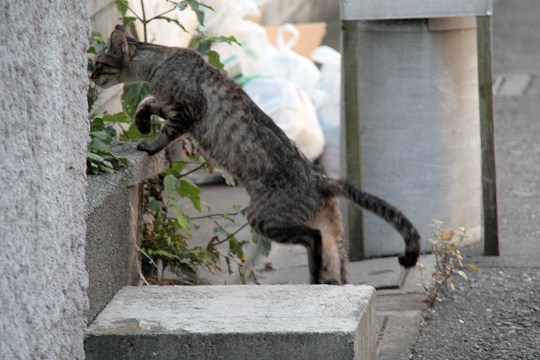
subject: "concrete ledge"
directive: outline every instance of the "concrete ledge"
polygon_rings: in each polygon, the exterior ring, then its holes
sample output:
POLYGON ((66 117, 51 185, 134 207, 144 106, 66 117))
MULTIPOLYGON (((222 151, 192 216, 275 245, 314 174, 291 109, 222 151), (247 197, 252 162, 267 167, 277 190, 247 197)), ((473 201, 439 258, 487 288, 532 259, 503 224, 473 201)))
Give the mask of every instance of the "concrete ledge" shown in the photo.
POLYGON ((111 194, 120 185, 125 187, 139 184, 163 171, 166 161, 163 151, 150 158, 146 153, 136 150, 136 144, 119 144, 113 148, 114 152, 119 156, 126 157, 129 162, 129 166, 111 174, 88 175, 86 214, 92 213, 96 208, 100 206, 110 193, 111 194))
POLYGON ((220 359, 224 360, 249 359, 310 359, 340 359, 374 359, 376 347, 375 304, 375 289, 369 286, 282 285, 266 286, 232 286, 164 287, 125 287, 119 292, 89 327, 85 344, 87 360, 110 359, 220 359))
POLYGON ((144 153, 136 150, 134 144, 123 144, 115 147, 114 152, 129 159, 129 166, 111 174, 89 175, 86 193, 87 202, 86 207, 86 268, 89 278, 88 296, 89 300, 89 308, 86 314, 87 321, 92 321, 102 308, 106 305, 116 292, 126 285, 135 284, 138 279, 136 269, 136 253, 135 244, 139 242, 138 224, 140 223, 142 188, 141 183, 162 171, 165 163, 163 153, 150 157, 144 153))

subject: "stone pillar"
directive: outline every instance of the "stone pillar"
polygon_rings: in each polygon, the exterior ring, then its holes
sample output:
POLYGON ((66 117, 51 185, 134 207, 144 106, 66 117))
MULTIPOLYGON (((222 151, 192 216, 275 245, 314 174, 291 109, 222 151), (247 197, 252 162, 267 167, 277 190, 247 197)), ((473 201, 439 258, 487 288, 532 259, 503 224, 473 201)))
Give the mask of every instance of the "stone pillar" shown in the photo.
POLYGON ((88 141, 86 51, 89 28, 86 2, 61 0, 39 1, 3 0, 0 7, 0 128, 0 319, 0 357, 7 359, 84 359, 83 345, 85 329, 84 312, 87 306, 86 290, 88 281, 84 263, 85 243, 85 225, 86 149, 88 141))

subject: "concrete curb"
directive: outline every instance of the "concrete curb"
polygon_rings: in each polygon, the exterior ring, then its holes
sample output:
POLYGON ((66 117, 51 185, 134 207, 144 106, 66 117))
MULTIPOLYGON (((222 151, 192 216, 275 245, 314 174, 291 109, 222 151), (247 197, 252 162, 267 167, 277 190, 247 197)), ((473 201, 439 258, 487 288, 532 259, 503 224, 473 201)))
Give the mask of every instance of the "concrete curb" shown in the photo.
POLYGON ((338 360, 351 359, 366 360, 375 358, 376 344, 375 309, 375 289, 369 286, 282 285, 262 286, 200 286, 192 287, 168 286, 124 287, 112 300, 88 329, 86 341, 86 356, 87 360, 108 359, 213 359, 231 360, 236 359, 305 359, 338 360))

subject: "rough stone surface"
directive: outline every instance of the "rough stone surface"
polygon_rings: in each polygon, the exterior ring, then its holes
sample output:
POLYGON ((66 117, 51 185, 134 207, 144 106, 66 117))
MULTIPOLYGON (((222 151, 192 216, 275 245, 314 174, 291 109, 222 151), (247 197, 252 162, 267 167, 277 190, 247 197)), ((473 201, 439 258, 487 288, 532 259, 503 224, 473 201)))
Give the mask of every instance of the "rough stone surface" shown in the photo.
POLYGON ((87 80, 85 51, 89 34, 86 3, 77 1, 51 0, 45 5, 41 2, 6 0, 0 4, 0 108, 1 115, 0 128, 0 244, 0 357, 6 359, 84 359, 83 345, 85 322, 87 275, 84 269, 84 248, 85 230, 84 215, 86 176, 86 149, 88 138, 87 103, 86 98, 87 80))
POLYGON ((373 359, 375 354, 375 293, 373 288, 368 286, 316 286, 310 285, 233 286, 165 287, 129 287, 122 289, 89 327, 86 343, 87 359, 259 359, 373 359))

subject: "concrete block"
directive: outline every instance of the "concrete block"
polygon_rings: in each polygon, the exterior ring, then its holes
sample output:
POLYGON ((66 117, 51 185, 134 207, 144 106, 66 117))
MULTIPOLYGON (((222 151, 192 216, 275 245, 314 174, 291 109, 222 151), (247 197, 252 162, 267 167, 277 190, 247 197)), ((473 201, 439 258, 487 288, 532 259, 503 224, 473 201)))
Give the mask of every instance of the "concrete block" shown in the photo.
POLYGON ((127 157, 129 161, 129 167, 113 174, 92 175, 88 176, 86 212, 86 268, 89 280, 88 292, 89 308, 86 314, 88 321, 92 321, 99 312, 122 287, 135 284, 138 280, 136 268, 136 246, 140 241, 140 233, 137 227, 141 220, 141 203, 142 189, 140 184, 147 179, 159 173, 164 168, 164 154, 151 157, 142 152, 136 151, 133 145, 125 144, 114 149, 118 155, 127 157))
POLYGON ((224 360, 251 359, 296 359, 325 359, 374 359, 376 347, 375 304, 375 289, 368 286, 285 285, 263 286, 232 286, 164 287, 124 287, 113 299, 89 327, 85 344, 87 360, 121 359, 220 359, 224 360))

